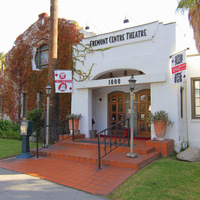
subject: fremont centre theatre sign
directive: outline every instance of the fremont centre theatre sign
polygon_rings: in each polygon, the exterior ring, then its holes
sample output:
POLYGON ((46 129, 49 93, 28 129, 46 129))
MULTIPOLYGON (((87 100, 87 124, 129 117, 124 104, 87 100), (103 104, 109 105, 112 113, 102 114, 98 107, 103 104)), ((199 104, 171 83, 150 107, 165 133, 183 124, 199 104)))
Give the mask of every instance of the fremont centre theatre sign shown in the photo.
POLYGON ((141 26, 133 27, 117 31, 110 33, 98 35, 94 37, 92 37, 92 40, 90 37, 85 40, 84 39, 84 43, 91 47, 91 48, 96 49, 111 47, 117 46, 130 43, 134 43, 143 41, 150 40, 154 39, 154 37, 157 31, 159 24, 159 22, 152 22, 154 23, 146 24, 141 26))
POLYGON ((130 40, 142 37, 146 37, 147 35, 147 29, 142 29, 144 30, 140 30, 131 32, 125 32, 127 33, 117 35, 104 38, 96 40, 91 40, 90 43, 90 47, 98 46, 103 45, 110 43, 114 43, 123 41, 128 40, 130 40))

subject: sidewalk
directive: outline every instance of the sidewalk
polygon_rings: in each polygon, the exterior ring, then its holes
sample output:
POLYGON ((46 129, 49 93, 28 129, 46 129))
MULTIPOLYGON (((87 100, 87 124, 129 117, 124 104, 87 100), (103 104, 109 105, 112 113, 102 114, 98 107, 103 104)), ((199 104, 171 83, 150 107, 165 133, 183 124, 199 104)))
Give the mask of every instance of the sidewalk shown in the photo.
POLYGON ((104 198, 74 189, 45 180, 39 178, 13 171, 8 170, 6 169, 0 168, 0 199, 3 200, 7 200, 11 199, 18 200, 24 199, 29 200, 41 199, 44 200, 73 200, 99 200, 104 199, 104 198))
POLYGON ((125 181, 128 177, 132 175, 137 170, 132 170, 120 168, 109 166, 104 166, 100 171, 96 164, 85 163, 57 158, 41 157, 38 159, 34 157, 27 159, 16 159, 16 157, 12 157, 6 159, 0 160, 0 168, 17 171, 21 173, 27 174, 33 176, 34 176, 62 185, 84 191, 90 193, 95 194, 107 195, 111 192, 118 186, 125 181))

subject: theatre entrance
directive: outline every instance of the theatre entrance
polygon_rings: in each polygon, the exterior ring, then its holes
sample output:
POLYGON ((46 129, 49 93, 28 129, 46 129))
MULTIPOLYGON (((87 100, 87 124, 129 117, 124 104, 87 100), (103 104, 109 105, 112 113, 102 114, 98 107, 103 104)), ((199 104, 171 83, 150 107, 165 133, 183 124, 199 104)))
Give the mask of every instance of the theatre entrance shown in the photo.
MULTIPOLYGON (((148 116, 150 113, 151 98, 150 94, 150 90, 143 90, 136 93, 135 93, 134 114, 134 135, 137 137, 151 138, 151 124, 147 122, 148 116)), ((129 117, 130 113, 130 109, 129 100, 130 97, 128 93, 127 94, 122 92, 117 92, 115 93, 111 93, 109 96, 109 126, 111 126, 129 117)))

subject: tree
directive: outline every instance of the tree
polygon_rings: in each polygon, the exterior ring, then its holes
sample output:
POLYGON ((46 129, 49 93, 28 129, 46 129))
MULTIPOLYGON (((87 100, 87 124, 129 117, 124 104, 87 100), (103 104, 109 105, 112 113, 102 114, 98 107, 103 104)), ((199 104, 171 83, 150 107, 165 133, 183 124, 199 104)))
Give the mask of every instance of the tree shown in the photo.
POLYGON ((196 47, 199 53, 200 51, 200 0, 179 0, 179 1, 178 5, 177 10, 180 10, 184 12, 184 11, 188 11, 188 16, 189 22, 193 29, 194 36, 196 47))
POLYGON ((54 70, 57 69, 57 58, 58 60, 57 52, 58 44, 57 46, 58 38, 58 1, 56 0, 51 0, 50 15, 50 29, 49 48, 49 61, 48 78, 48 82, 50 85, 52 89, 51 95, 50 98, 51 105, 50 108, 50 122, 55 122, 59 121, 59 95, 54 92, 55 91, 54 76, 54 70))

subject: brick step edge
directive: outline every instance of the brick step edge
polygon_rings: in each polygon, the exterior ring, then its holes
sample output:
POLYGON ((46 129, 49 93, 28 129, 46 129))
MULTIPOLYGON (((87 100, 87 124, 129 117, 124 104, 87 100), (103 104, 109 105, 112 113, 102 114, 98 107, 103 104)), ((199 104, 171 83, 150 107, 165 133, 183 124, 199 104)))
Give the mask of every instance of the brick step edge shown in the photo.
MULTIPOLYGON (((101 165, 104 166, 113 166, 113 167, 129 169, 133 170, 137 170, 141 169, 147 165, 151 163, 160 157, 161 153, 156 151, 149 154, 147 158, 142 159, 141 161, 135 164, 131 163, 111 160, 106 159, 106 157, 102 160, 101 161, 101 165)), ((64 159, 83 163, 92 164, 98 165, 98 159, 96 158, 92 158, 76 156, 69 155, 65 154, 53 153, 43 152, 39 152, 39 156, 49 157, 51 158, 64 159)), ((36 155, 36 151, 32 150, 31 149, 31 153, 35 155, 36 155)))
MULTIPOLYGON (((59 142, 54 145, 65 146, 77 148, 83 148, 94 149, 98 149, 98 145, 96 144, 84 143, 86 144, 75 142, 77 143, 71 142, 59 142)), ((156 148, 147 146, 145 147, 139 147, 141 146, 137 147, 137 145, 134 149, 135 152, 139 154, 145 155, 151 153, 155 151, 155 149, 156 148)), ((117 147, 114 151, 123 152, 129 153, 130 152, 130 148, 128 147, 121 146, 117 147)), ((104 146, 102 145, 101 144, 101 148, 102 152, 104 150, 104 146)), ((107 147, 107 150, 110 151, 110 149, 111 148, 107 147)))
MULTIPOLYGON (((71 138, 72 140, 72 134, 66 134, 62 135, 59 135, 59 140, 62 141, 60 140, 71 138)), ((75 134, 74 137, 74 139, 85 139, 85 134, 75 134)))
MULTIPOLYGON (((150 164, 159 158, 160 158, 161 154, 160 152, 156 152, 156 151, 152 153, 147 157, 149 158, 145 158, 140 161, 142 162, 136 163, 132 163, 116 161, 103 159, 102 161, 102 165, 105 166, 110 166, 124 168, 128 169, 139 170, 150 164)), ((134 157, 133 159, 135 159, 134 157)))

